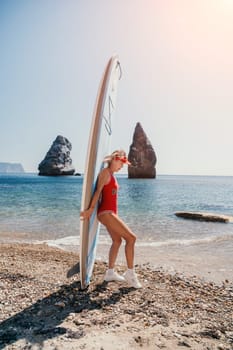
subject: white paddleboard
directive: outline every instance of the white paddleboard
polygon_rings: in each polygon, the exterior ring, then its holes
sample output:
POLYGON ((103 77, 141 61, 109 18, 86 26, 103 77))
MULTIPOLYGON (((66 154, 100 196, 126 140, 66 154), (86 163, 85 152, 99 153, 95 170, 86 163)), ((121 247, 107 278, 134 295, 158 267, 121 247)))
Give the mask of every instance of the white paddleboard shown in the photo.
MULTIPOLYGON (((83 185, 81 207, 81 211, 82 211, 88 208, 95 188, 97 178, 100 171, 103 166, 103 158, 110 153, 110 143, 112 132, 112 120, 116 105, 117 88, 119 80, 121 76, 121 70, 118 56, 113 56, 109 61, 104 72, 99 88, 92 120, 92 124, 90 132, 83 185)), ((84 289, 88 286, 91 278, 95 260, 97 244, 99 232, 99 223, 97 219, 97 205, 90 219, 88 220, 80 220, 80 270, 81 288, 84 289)))

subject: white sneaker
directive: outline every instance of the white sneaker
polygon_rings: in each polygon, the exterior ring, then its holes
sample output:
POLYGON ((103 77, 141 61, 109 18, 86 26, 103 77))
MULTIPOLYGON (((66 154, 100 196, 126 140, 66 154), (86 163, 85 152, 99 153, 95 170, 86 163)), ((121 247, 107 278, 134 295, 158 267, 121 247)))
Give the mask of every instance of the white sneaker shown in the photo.
POLYGON ((109 270, 111 269, 107 270, 105 274, 104 281, 108 282, 113 281, 121 282, 125 282, 125 278, 113 270, 109 270))
POLYGON ((143 287, 142 286, 140 282, 139 282, 136 274, 134 270, 130 270, 128 269, 123 275, 123 276, 127 282, 130 288, 131 287, 138 289, 143 287))

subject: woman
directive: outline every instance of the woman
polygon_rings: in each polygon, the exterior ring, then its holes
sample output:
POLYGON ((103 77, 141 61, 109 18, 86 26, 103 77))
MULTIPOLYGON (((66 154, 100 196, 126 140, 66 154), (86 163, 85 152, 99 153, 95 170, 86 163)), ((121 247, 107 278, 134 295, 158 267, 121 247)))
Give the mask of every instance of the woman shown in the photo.
POLYGON ((105 157, 104 162, 107 162, 107 167, 102 170, 99 174, 97 183, 97 187, 93 195, 89 208, 80 214, 83 219, 89 219, 98 201, 99 201, 97 216, 100 223, 104 225, 111 236, 112 244, 109 253, 109 260, 108 269, 103 280, 107 281, 117 281, 121 282, 126 281, 130 287, 141 288, 142 286, 138 280, 134 270, 134 249, 136 240, 136 236, 120 218, 117 213, 118 210, 117 205, 117 192, 119 187, 116 179, 113 174, 121 169, 124 164, 130 164, 127 159, 126 154, 123 150, 113 152, 110 156, 105 157), (114 268, 119 249, 123 238, 125 241, 125 255, 128 269, 122 276, 115 272, 114 268))

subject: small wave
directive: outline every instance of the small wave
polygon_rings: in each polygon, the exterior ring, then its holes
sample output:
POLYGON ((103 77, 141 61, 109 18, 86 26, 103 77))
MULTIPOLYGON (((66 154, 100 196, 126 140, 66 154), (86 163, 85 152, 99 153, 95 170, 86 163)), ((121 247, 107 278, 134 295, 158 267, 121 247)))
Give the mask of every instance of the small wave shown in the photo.
MULTIPOLYGON (((80 244, 80 236, 76 235, 78 236, 69 236, 52 240, 47 240, 42 242, 49 244, 47 245, 51 246, 79 246, 80 244)), ((111 239, 107 236, 100 235, 99 238, 99 244, 106 245, 104 244, 108 245, 111 243, 111 239)))
MULTIPOLYGON (((202 238, 192 239, 185 239, 179 240, 174 239, 165 241, 137 241, 137 247, 151 247, 174 246, 188 246, 206 244, 229 241, 233 241, 233 235, 228 234, 221 236, 211 236, 202 238)), ((43 242, 46 243, 50 246, 61 248, 64 247, 75 247, 80 245, 80 236, 69 236, 67 237, 60 238, 53 240, 47 240, 43 242)), ((111 245, 111 239, 107 236, 100 235, 98 244, 103 245, 111 245)))
POLYGON ((233 235, 224 235, 222 236, 214 236, 202 238, 194 239, 173 240, 163 241, 142 242, 138 242, 137 245, 141 247, 152 247, 171 246, 187 246, 204 244, 208 244, 220 242, 229 241, 233 241, 233 235))
MULTIPOLYGON (((65 237, 52 240, 50 240, 42 241, 52 247, 58 247, 58 248, 66 246, 79 246, 80 242, 80 237, 78 236, 69 236, 65 237)), ((42 242, 37 242, 40 243, 42 242)))

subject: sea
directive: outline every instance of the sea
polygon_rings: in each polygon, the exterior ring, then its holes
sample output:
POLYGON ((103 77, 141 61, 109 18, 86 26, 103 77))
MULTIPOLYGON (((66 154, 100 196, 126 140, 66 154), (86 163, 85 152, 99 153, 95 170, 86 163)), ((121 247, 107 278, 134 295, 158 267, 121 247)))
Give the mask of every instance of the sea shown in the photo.
MULTIPOLYGON (((202 253, 202 260, 209 256, 212 265, 211 258, 215 255, 224 266, 216 266, 220 269, 224 270, 227 261, 233 257, 233 222, 225 223, 202 222, 178 218, 174 213, 181 211, 208 212, 233 216, 233 177, 227 176, 186 176, 158 175, 156 179, 128 179, 126 175, 120 175, 116 176, 120 187, 118 199, 119 215, 137 236, 137 247, 142 248, 144 260, 148 257, 146 247, 150 253, 150 259, 161 253, 161 261, 164 261, 164 255, 172 256, 173 251, 178 261, 177 256, 184 256, 185 250, 187 259, 202 253)), ((22 174, 0 174, 0 242, 5 243, 14 242, 45 243, 65 249, 72 250, 79 249, 80 221, 79 217, 81 202, 83 176, 46 177, 30 173, 22 174)), ((100 246, 109 246, 110 241, 107 231, 101 226, 99 240, 100 246)))

